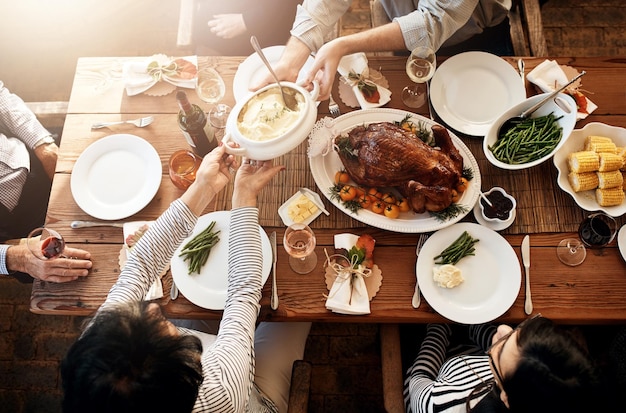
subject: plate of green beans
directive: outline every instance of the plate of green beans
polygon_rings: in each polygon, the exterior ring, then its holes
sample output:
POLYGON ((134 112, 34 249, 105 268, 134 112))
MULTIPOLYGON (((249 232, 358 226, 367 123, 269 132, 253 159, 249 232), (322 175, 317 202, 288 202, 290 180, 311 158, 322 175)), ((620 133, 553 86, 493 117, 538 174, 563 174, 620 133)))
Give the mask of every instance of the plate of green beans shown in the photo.
POLYGON ((500 127, 507 119, 518 116, 547 95, 541 94, 529 98, 504 112, 490 127, 483 141, 483 148, 486 158, 494 165, 502 169, 515 170, 528 168, 538 165, 551 158, 554 154, 567 140, 575 126, 577 109, 574 99, 565 94, 560 94, 554 99, 549 100, 529 117, 521 121, 505 133, 500 133, 500 127))

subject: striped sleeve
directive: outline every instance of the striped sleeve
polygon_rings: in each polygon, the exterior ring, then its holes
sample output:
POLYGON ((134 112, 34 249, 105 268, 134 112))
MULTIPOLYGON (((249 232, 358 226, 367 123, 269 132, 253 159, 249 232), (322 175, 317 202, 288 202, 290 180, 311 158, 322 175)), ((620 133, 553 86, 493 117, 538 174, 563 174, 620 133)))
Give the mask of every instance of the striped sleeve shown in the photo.
POLYGON ((204 353, 202 362, 204 378, 193 412, 241 412, 246 410, 254 379, 254 333, 261 295, 262 264, 263 260, 258 222, 258 210, 254 208, 238 208, 231 212, 229 243, 228 274, 229 283, 226 303, 217 339, 209 351, 204 353))
POLYGON ((142 300, 150 287, 169 262, 175 250, 194 228, 197 218, 180 199, 173 202, 170 207, 155 221, 132 249, 128 260, 117 281, 110 290, 106 300, 99 310, 105 309, 109 306, 124 302, 142 300))
POLYGON ((450 328, 446 325, 429 325, 426 337, 422 343, 417 358, 408 371, 404 386, 405 402, 407 406, 407 412, 417 413, 438 412, 465 412, 465 405, 467 398, 473 389, 485 381, 491 380, 492 376, 487 356, 460 356, 454 357, 444 362, 447 348, 449 344, 450 328))

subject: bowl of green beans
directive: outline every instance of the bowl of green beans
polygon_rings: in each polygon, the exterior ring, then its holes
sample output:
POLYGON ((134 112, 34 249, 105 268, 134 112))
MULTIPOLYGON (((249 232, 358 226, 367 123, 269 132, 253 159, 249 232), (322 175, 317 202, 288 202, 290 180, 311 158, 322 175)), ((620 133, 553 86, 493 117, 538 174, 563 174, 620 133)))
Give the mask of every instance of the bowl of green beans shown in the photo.
POLYGON ((520 114, 545 97, 546 94, 535 95, 507 110, 496 119, 489 129, 483 141, 483 148, 486 158, 494 165, 502 169, 515 170, 524 169, 538 165, 551 158, 566 141, 573 130, 576 122, 577 107, 573 98, 560 92, 555 98, 551 99, 529 116, 504 133, 501 133, 500 128, 505 121, 520 114))

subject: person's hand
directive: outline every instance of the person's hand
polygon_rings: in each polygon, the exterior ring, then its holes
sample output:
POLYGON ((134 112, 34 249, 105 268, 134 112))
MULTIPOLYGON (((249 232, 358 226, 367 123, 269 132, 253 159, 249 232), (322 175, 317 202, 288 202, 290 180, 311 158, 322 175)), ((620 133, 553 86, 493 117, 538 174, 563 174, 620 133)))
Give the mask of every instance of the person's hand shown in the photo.
POLYGON ((230 39, 244 34, 247 30, 247 28, 242 14, 219 14, 213 16, 214 18, 208 21, 207 24, 211 31, 213 33, 217 36, 224 39, 230 39))
MULTIPOLYGON (((280 81, 296 82, 301 69, 306 62, 311 52, 305 44, 293 36, 288 42, 278 62, 272 64, 272 68, 280 81)), ((275 80, 266 68, 263 68, 266 74, 250 85, 250 90, 255 91, 269 84, 276 83, 275 80)), ((310 90, 309 85, 303 85, 310 90)))
POLYGON ((256 202, 258 194, 277 173, 285 169, 282 165, 273 166, 273 161, 257 161, 244 158, 242 164, 238 170, 235 179, 232 203, 233 208, 249 206, 256 206, 256 202))
POLYGON ((37 279, 44 281, 59 283, 73 281, 81 277, 87 276, 92 265, 89 252, 81 249, 66 247, 63 252, 65 258, 57 258, 49 260, 41 260, 35 257, 28 248, 26 244, 18 244, 7 249, 7 268, 11 271, 18 271, 26 273, 37 279))
POLYGON ((328 99, 334 82, 340 60, 345 55, 338 38, 325 44, 320 48, 315 57, 314 63, 307 75, 305 82, 309 84, 315 80, 319 83, 320 90, 318 100, 322 101, 328 99))
POLYGON ((218 193, 224 188, 231 178, 231 169, 237 168, 237 162, 234 156, 226 153, 224 144, 221 144, 205 156, 196 174, 196 179, 182 196, 181 198, 190 209, 197 215, 201 214, 204 209, 215 196, 218 193))
POLYGON ((46 144, 40 145, 34 149, 34 153, 41 163, 46 173, 51 180, 53 179, 55 171, 58 156, 58 152, 59 148, 55 143, 46 144))

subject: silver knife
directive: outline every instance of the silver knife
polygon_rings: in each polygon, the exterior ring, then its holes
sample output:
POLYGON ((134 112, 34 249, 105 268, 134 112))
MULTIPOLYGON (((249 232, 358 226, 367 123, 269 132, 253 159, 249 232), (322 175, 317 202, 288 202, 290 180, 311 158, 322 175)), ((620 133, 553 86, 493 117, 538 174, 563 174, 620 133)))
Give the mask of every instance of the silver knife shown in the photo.
POLYGON ((81 221, 72 221, 70 225, 71 228, 75 229, 89 227, 106 226, 123 228, 124 223, 120 222, 101 222, 81 221))
POLYGON ((272 310, 276 310, 278 308, 279 302, 277 291, 276 278, 276 264, 277 260, 276 233, 274 230, 270 235, 270 240, 272 252, 272 277, 271 296, 270 303, 272 310))
POLYGON ((525 269, 525 304, 524 309, 526 314, 529 315, 533 312, 533 306, 531 297, 530 284, 530 242, 529 235, 526 235, 523 240, 521 245, 521 249, 523 262, 525 269))

